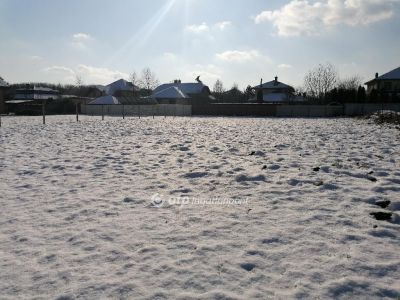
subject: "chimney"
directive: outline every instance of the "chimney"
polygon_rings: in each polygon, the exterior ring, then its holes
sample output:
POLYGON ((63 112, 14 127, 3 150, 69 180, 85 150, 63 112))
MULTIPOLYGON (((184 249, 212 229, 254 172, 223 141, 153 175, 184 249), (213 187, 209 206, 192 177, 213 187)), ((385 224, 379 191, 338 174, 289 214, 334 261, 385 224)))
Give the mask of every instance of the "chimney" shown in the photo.
POLYGON ((278 85, 278 76, 275 76, 274 86, 275 84, 275 86, 278 85))
POLYGON ((262 87, 263 83, 263 79, 261 77, 260 83, 260 87, 262 87))
POLYGON ((377 72, 375 75, 376 80, 379 76, 379 74, 377 72))

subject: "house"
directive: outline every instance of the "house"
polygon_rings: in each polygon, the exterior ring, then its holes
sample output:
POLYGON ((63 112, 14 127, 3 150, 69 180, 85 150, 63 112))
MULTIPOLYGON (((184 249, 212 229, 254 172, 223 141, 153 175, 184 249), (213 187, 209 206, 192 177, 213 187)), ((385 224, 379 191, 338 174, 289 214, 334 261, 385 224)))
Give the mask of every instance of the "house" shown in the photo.
POLYGON ((16 89, 15 91, 14 100, 21 101, 47 100, 55 100, 60 99, 60 93, 58 90, 54 90, 49 88, 39 87, 34 87, 36 86, 31 87, 28 85, 23 89, 16 89))
POLYGON ((202 81, 197 76, 195 83, 182 83, 181 80, 176 80, 172 83, 163 84, 157 87, 153 92, 151 97, 156 100, 160 103, 165 104, 169 104, 180 103, 185 104, 198 103, 202 101, 206 102, 213 99, 211 92, 208 86, 204 85, 202 81))
POLYGON ((123 79, 120 79, 104 87, 104 91, 106 95, 115 96, 130 96, 134 95, 135 92, 139 92, 140 91, 139 87, 135 86, 130 82, 127 81, 123 79))
POLYGON ((275 77, 275 80, 266 83, 262 83, 262 78, 260 85, 253 87, 256 92, 256 98, 258 102, 266 102, 271 103, 288 102, 294 100, 294 93, 295 89, 293 87, 278 81, 278 77, 275 77))
POLYGON ((371 94, 372 91, 376 91, 382 94, 387 95, 400 95, 400 67, 399 67, 391 71, 380 76, 377 72, 375 75, 375 78, 365 83, 367 86, 367 94, 371 94))
POLYGON ((6 112, 5 105, 5 96, 6 92, 9 88, 9 84, 2 78, 0 76, 0 114, 1 114, 6 112))

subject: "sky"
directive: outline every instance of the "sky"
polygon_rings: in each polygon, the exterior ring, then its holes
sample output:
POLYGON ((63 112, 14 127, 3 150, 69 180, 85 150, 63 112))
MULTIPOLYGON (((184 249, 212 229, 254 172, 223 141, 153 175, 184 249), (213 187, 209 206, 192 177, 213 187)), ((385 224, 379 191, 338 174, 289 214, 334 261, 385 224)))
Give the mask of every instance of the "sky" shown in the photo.
POLYGON ((140 73, 143 68, 149 67, 156 75, 160 82, 170 82, 176 79, 191 83, 199 74, 202 81, 212 88, 216 80, 220 79, 228 90, 235 82, 240 88, 257 85, 262 77, 264 82, 272 80, 278 75, 279 81, 301 88, 306 73, 320 63, 332 63, 342 78, 358 76, 365 81, 373 78, 376 72, 382 74, 400 66, 400 0, 174 0, 153 0, 149 1, 121 0, 0 0, 0 76, 10 83, 25 82, 44 82, 74 84, 78 75, 85 84, 107 84, 119 78, 128 79, 132 72, 140 73))

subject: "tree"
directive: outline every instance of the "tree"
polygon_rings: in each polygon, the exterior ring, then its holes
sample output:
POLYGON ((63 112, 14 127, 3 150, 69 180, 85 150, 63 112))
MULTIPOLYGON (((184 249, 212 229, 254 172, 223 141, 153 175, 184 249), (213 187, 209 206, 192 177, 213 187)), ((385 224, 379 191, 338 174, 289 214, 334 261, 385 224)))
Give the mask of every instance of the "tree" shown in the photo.
POLYGON ((356 75, 354 76, 339 80, 338 85, 337 84, 338 89, 347 90, 356 90, 361 86, 362 82, 362 80, 360 76, 356 75))
POLYGON ((138 83, 140 87, 148 91, 151 91, 156 88, 159 84, 159 82, 157 78, 156 77, 155 73, 152 72, 150 68, 146 67, 148 68, 143 69, 142 71, 140 80, 138 80, 138 83))
POLYGON ((357 102, 358 102, 362 103, 366 101, 366 91, 364 87, 360 85, 358 88, 357 95, 357 102))
POLYGON ((218 78, 213 87, 213 94, 216 99, 221 100, 222 100, 223 94, 225 91, 223 84, 221 80, 220 81, 218 78))
POLYGON ((245 90, 244 93, 245 96, 247 101, 248 101, 255 96, 255 93, 253 89, 250 85, 248 85, 245 90))
POLYGON ((75 83, 78 88, 80 88, 84 83, 83 77, 81 75, 77 74, 75 76, 75 83))
POLYGON ((133 95, 134 97, 136 93, 135 89, 138 85, 138 80, 139 82, 137 75, 135 71, 134 71, 130 74, 129 79, 133 86, 133 95))
POLYGON ((213 93, 218 94, 222 94, 225 90, 223 84, 224 83, 220 80, 218 78, 213 87, 213 93))
POLYGON ((338 76, 337 72, 335 68, 332 64, 328 63, 326 65, 320 64, 316 67, 307 73, 304 80, 304 84, 307 94, 311 96, 312 98, 316 98, 320 100, 325 99, 328 92, 334 88, 338 80, 338 76))

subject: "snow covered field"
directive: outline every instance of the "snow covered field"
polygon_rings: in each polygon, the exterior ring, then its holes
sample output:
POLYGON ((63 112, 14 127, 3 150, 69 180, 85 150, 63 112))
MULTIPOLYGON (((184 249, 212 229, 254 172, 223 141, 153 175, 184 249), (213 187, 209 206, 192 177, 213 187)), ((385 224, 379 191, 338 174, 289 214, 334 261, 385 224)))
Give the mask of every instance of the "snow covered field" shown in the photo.
POLYGON ((374 125, 367 120, 341 119, 180 118, 131 118, 124 120, 118 118, 81 117, 82 123, 74 123, 74 116, 48 117, 46 126, 41 125, 41 117, 3 117, 0 132, 0 299, 48 299, 280 299, 398 299, 400 291, 400 130, 374 125), (391 221, 377 221, 372 212, 392 212, 391 221), (386 208, 378 207, 375 202, 390 200, 386 208))

